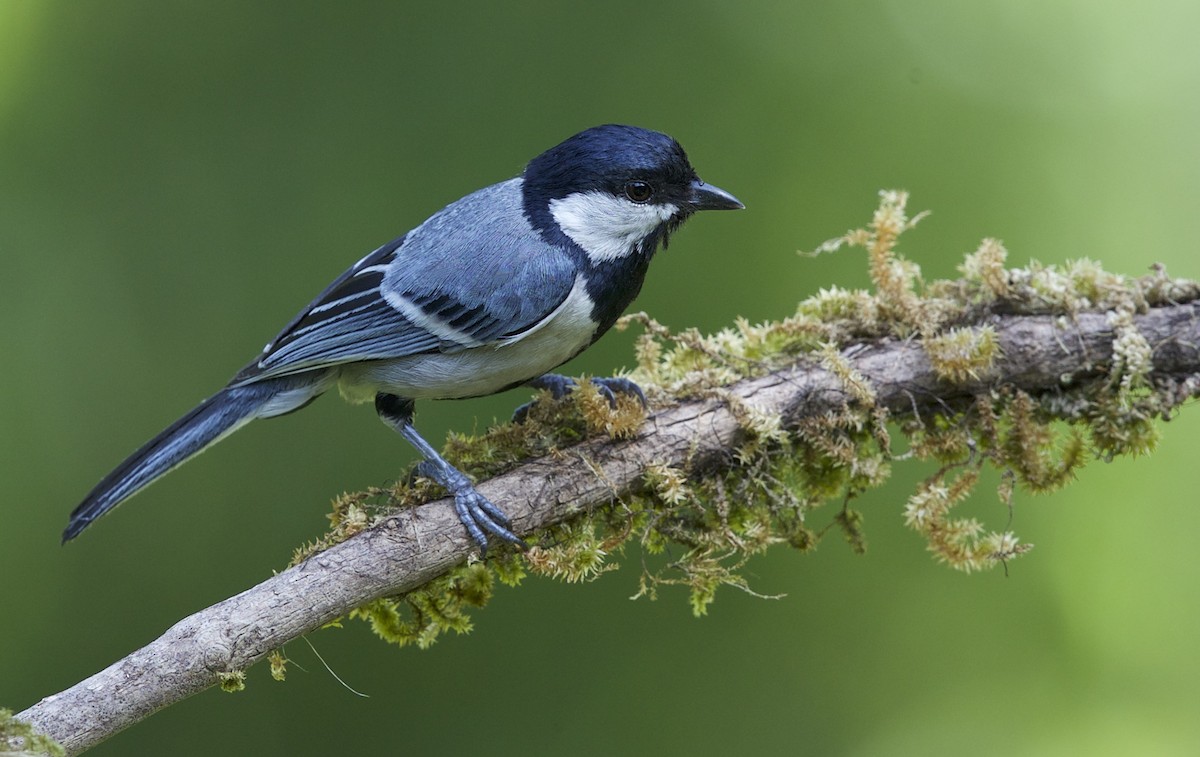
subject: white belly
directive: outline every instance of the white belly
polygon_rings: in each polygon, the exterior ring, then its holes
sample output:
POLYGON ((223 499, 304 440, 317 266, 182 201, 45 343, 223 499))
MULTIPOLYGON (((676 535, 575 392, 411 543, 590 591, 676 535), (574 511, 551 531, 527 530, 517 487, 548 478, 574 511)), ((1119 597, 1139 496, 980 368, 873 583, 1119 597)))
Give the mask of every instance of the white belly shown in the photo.
POLYGON ((411 399, 450 399, 487 395, 542 375, 567 361, 590 343, 597 325, 591 318, 592 303, 587 295, 583 278, 579 277, 567 298, 556 311, 534 327, 513 339, 452 352, 417 355, 388 360, 348 364, 340 368, 339 388, 344 397, 353 402, 368 402, 380 391, 411 399))

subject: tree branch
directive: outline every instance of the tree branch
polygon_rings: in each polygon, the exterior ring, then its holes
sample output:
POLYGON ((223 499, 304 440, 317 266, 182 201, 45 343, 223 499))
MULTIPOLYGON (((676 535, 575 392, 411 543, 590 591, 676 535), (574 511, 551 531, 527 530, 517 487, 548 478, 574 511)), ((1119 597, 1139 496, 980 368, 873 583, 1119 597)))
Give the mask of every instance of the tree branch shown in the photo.
MULTIPOLYGON (((390 515, 372 527, 239 594, 180 621, 158 639, 71 688, 48 697, 17 716, 63 744, 70 754, 77 754, 160 709, 220 682, 222 673, 241 670, 264 658, 268 653, 374 599, 409 592, 467 559, 472 547, 447 498, 390 515)), ((609 504, 638 484, 648 466, 666 464, 699 471, 726 467, 746 434, 731 407, 731 397, 782 418, 786 425, 843 408, 849 400, 844 380, 806 359, 782 369, 728 386, 726 399, 700 398, 655 409, 634 438, 622 441, 592 439, 479 484, 479 491, 507 509, 518 532, 526 534, 585 510, 609 504)), ((1006 383, 1036 395, 1104 376, 1114 357, 1114 330, 1105 314, 1085 311, 1074 316, 988 316, 1002 350, 989 375, 950 385, 939 378, 919 340, 887 340, 853 346, 840 353, 874 387, 877 402, 897 414, 921 413, 1006 383)), ((1152 381, 1174 378, 1179 386, 1192 387, 1200 366, 1200 303, 1154 307, 1132 321, 1153 349, 1152 381)))

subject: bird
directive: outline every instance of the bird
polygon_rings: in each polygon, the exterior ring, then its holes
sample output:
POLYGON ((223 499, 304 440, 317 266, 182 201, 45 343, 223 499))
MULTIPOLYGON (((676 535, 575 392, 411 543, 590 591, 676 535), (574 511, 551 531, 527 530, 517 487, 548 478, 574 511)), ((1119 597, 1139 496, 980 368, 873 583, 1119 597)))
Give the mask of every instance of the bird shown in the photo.
MULTIPOLYGON (((550 372, 590 346, 616 322, 640 291, 651 259, 683 222, 698 211, 743 209, 744 205, 729 192, 701 181, 678 141, 663 133, 629 125, 607 124, 583 130, 532 159, 517 177, 486 187, 447 205, 409 232, 375 249, 350 267, 293 318, 229 383, 130 455, 96 485, 71 514, 61 540, 66 543, 111 509, 251 421, 295 412, 335 386, 350 403, 374 402, 378 416, 421 453, 415 474, 432 480, 453 496, 455 510, 470 539, 486 554, 490 536, 523 547, 504 511, 477 491, 468 477, 443 458, 413 427, 415 401, 484 396, 525 385, 561 396, 575 388, 575 380, 550 372)), ((619 392, 645 399, 640 387, 626 377, 591 379, 611 403, 619 392)))

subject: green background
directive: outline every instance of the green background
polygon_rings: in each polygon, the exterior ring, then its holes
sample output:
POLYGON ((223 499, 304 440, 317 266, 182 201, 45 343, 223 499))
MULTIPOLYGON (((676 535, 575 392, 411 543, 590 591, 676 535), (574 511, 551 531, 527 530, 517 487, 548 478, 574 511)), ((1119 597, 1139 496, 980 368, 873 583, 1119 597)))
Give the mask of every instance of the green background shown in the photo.
MULTIPOLYGON (((865 286, 865 264, 856 250, 810 260, 795 255, 868 220, 879 188, 903 187, 935 214, 902 243, 929 277, 947 276, 984 235, 1002 237, 1015 264, 1092 256, 1114 271, 1139 275, 1157 260, 1177 275, 1200 277, 1195 231, 1200 187, 1200 4, 1095 2, 597 3, 428 3, 64 2, 0 1, 0 510, 0 704, 20 709, 85 677, 152 639, 180 617, 254 584, 285 564, 293 546, 321 531, 331 495, 395 478, 414 453, 363 408, 326 397, 301 414, 249 427, 61 548, 57 539, 75 502, 127 453, 226 381, 300 306, 358 257, 470 190, 515 175, 530 157, 586 126, 611 121, 640 124, 676 135, 704 178, 737 194, 747 211, 695 218, 655 262, 637 306, 675 328, 783 317, 821 285, 865 286)), ((346 692, 299 641, 286 650, 300 664, 281 685, 256 666, 243 694, 209 691, 158 714, 95 750, 96 755, 421 753, 646 754, 1194 754, 1200 752, 1197 556, 1200 414, 1190 407, 1164 428, 1160 450, 1146 459, 1091 464, 1065 492, 1016 500, 1013 529, 1038 547, 1009 570, 967 577, 935 564, 900 520, 903 500, 929 467, 899 463, 892 487, 862 497, 871 550, 857 558, 835 537, 807 557, 782 548, 750 564, 751 585, 777 602, 724 590, 706 619, 692 619, 682 590, 635 602, 637 552, 625 569, 579 587, 532 579, 475 615, 475 631, 422 652, 384 647, 359 623, 314 634, 312 642, 338 674, 370 699, 346 692)), ((428 438, 484 426, 528 397, 520 391, 479 401, 424 404, 418 419, 428 438)), ((632 361, 631 334, 611 334, 568 369, 605 374, 632 361)), ((1008 516, 985 486, 966 508, 999 529, 1008 516)))

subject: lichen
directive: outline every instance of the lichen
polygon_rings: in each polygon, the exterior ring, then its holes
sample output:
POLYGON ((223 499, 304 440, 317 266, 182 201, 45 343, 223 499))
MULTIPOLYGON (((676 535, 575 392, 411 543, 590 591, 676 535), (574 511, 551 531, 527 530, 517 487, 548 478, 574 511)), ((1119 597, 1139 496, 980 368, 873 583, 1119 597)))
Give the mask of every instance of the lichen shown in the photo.
MULTIPOLYGON (((699 397, 723 401, 743 428, 741 442, 724 467, 698 469, 689 464, 652 463, 612 507, 597 509, 536 533, 527 552, 497 550, 486 562, 471 561, 411 593, 377 600, 352 612, 389 643, 427 647, 445 632, 467 633, 472 627, 467 611, 489 601, 495 581, 517 586, 528 573, 574 582, 596 579, 634 548, 642 553, 635 597, 656 598, 663 587, 684 586, 693 614, 705 615, 722 585, 755 593, 741 571, 753 557, 778 544, 810 552, 830 533, 839 534, 856 553, 867 549, 865 514, 852 506, 863 493, 884 484, 899 461, 931 469, 896 516, 921 537, 936 560, 966 573, 1004 566, 1033 548, 1009 529, 1014 491, 1047 492, 1066 485, 1090 459, 1147 453, 1157 438, 1156 422, 1200 390, 1200 378, 1153 378, 1150 347, 1132 318, 1154 306, 1200 299, 1200 285, 1169 277, 1160 265, 1141 279, 1112 274, 1091 260, 1007 268, 1009 253, 999 240, 988 238, 964 258, 958 279, 924 282, 916 265, 898 253, 899 241, 925 214, 908 215, 905 192, 884 192, 871 222, 819 247, 819 254, 853 246, 864 249, 874 291, 829 287, 800 302, 792 316, 755 325, 743 319, 714 334, 670 330, 643 312, 627 315, 617 328, 640 327, 631 378, 643 388, 652 405, 699 397), (1085 310, 1107 313, 1114 335, 1112 363, 1041 396, 1005 384, 996 371, 1001 346, 988 317, 997 314, 1053 315, 1069 322, 1085 310), (894 415, 877 403, 875 386, 855 370, 847 348, 886 339, 918 340, 945 384, 972 387, 973 397, 931 402, 894 415), (757 376, 799 360, 824 368, 843 388, 841 407, 791 424, 726 387, 742 378, 757 376), (987 467, 1000 473, 992 509, 1004 527, 990 530, 979 518, 959 516, 957 508, 975 491, 987 467)), ((498 423, 478 436, 450 435, 445 456, 476 480, 500 474, 533 457, 552 455, 594 434, 623 438, 635 433, 644 411, 631 397, 621 397, 615 409, 582 377, 579 390, 559 401, 541 392, 522 424, 498 423)), ((416 478, 391 487, 341 496, 335 501, 329 534, 297 551, 296 562, 367 527, 394 508, 416 505, 439 494, 434 486, 416 478)), ((282 655, 271 666, 282 671, 282 655)))

